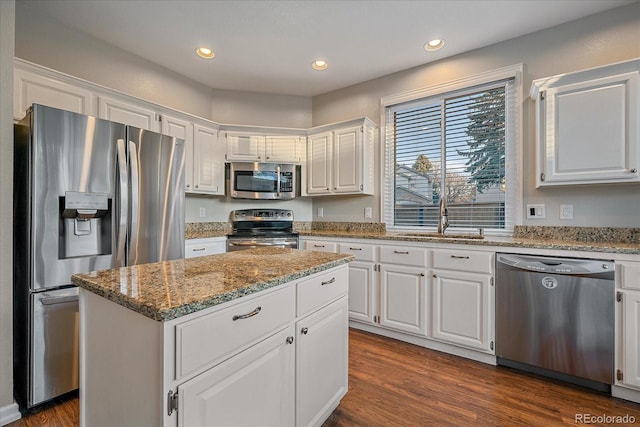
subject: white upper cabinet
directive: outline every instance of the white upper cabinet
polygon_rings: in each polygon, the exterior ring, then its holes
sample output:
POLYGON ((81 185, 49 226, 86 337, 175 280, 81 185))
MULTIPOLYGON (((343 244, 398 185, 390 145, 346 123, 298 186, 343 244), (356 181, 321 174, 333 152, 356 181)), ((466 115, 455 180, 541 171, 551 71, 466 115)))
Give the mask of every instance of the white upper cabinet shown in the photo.
POLYGON ((640 59, 582 71, 535 80, 531 88, 531 97, 536 103, 537 171, 537 186, 640 182, 640 59))
POLYGON ((333 125, 329 125, 311 129, 307 144, 307 194, 312 195, 353 194, 373 194, 374 176, 374 145, 377 128, 368 118, 333 125))
POLYGON ((242 132, 232 132, 225 132, 227 150, 226 159, 232 161, 267 162, 292 163, 300 163, 304 158, 304 144, 307 139, 299 135, 270 135, 262 133, 242 132))
POLYGON ((192 122, 165 114, 161 115, 161 133, 167 135, 174 137, 179 138, 184 140, 185 158, 185 191, 189 192, 193 190, 193 160, 194 156, 193 143, 193 126, 192 122))
POLYGON ((44 68, 33 71, 29 65, 16 59, 14 71, 14 119, 18 120, 24 117, 27 109, 33 104, 39 104, 87 115, 95 115, 96 111, 95 104, 95 98, 90 89, 61 80, 58 76, 49 76, 44 68))
POLYGON ((159 127, 158 115, 156 111, 144 105, 136 103, 132 100, 115 98, 100 95, 98 105, 98 115, 100 118, 156 132, 160 130, 159 127))
POLYGON ((193 164, 194 168, 193 181, 193 192, 216 195, 224 195, 224 172, 223 149, 219 143, 218 138, 218 130, 212 127, 203 126, 198 124, 194 124, 194 142, 193 147, 194 157, 193 164))

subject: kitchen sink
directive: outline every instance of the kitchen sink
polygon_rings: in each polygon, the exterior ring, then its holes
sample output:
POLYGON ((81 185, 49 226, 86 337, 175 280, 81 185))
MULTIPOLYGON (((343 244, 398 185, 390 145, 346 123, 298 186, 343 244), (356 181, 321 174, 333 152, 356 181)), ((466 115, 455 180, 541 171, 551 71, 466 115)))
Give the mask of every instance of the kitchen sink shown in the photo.
POLYGON ((477 234, 465 233, 448 233, 426 232, 407 232, 405 233, 398 233, 399 236, 410 237, 438 238, 457 239, 484 239, 484 235, 481 231, 477 234))

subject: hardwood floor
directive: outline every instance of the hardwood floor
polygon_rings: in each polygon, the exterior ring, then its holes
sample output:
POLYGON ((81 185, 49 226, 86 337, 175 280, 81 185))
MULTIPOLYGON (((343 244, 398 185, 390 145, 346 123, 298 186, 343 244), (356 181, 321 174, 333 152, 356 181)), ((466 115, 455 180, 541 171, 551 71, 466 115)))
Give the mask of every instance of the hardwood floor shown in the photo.
MULTIPOLYGON (((352 329, 350 333, 350 357, 349 390, 340 405, 322 427, 387 426, 391 427, 430 426, 536 426, 577 425, 576 416, 635 416, 635 423, 640 425, 640 405, 574 386, 505 368, 483 364, 352 329)), ((79 422, 77 397, 39 411, 7 426, 14 427, 77 426, 79 422)), ((590 422, 591 425, 608 425, 590 422)))

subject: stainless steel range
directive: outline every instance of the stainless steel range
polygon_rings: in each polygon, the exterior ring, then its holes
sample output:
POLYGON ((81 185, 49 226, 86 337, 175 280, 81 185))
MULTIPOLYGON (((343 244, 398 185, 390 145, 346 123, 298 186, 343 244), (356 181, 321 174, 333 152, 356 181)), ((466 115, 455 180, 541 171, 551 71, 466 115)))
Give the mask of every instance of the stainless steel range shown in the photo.
POLYGON ((232 231, 227 237, 227 252, 267 246, 272 247, 298 248, 298 233, 293 231, 293 211, 284 209, 245 209, 232 211, 230 219, 233 227, 232 231))

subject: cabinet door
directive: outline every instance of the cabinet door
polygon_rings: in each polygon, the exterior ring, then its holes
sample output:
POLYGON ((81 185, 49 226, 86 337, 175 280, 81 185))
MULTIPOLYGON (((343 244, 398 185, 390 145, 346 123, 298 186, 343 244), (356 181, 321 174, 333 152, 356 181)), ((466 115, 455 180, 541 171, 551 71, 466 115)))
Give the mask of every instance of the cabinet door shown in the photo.
POLYGON ((156 119, 157 115, 155 111, 147 108, 144 106, 138 105, 112 98, 103 96, 99 97, 98 112, 99 117, 108 120, 129 125, 143 129, 154 131, 159 131, 158 121, 156 119))
POLYGON ((550 88, 541 93, 538 108, 539 156, 538 160, 541 167, 538 177, 538 186, 606 182, 624 182, 640 180, 640 140, 638 119, 639 115, 640 79, 638 72, 634 72, 590 80, 568 85, 550 88))
POLYGON ((293 335, 289 327, 188 381, 178 388, 179 401, 178 406, 178 426, 280 426, 294 426, 294 420, 294 345, 286 340, 293 335))
POLYGON ((425 268, 394 265, 380 264, 380 325, 402 331, 426 336, 426 272, 425 268))
POLYGON ((640 292, 625 292, 623 296, 623 356, 624 360, 623 367, 623 384, 630 386, 640 388, 640 292))
POLYGON ((264 161, 264 154, 265 140, 264 136, 226 132, 227 160, 240 161, 264 161))
POLYGON ((299 147, 300 143, 300 137, 296 136, 288 136, 265 136, 265 154, 264 161, 269 162, 299 163, 302 159, 300 157, 300 151, 299 147))
POLYGON ((491 347, 492 335, 490 331, 491 306, 490 275, 466 273, 446 270, 433 270, 433 280, 431 312, 432 338, 485 351, 492 351, 491 347))
POLYGON ((193 192, 200 193, 222 195, 224 194, 224 162, 222 156, 222 150, 218 143, 218 130, 206 127, 196 124, 194 127, 194 165, 193 192))
POLYGON ((95 109, 91 91, 60 80, 30 72, 16 67, 14 70, 14 119, 18 120, 24 117, 27 109, 34 103, 70 111, 81 114, 95 115, 95 109))
POLYGON ((370 323, 374 323, 375 307, 375 275, 374 268, 375 264, 371 262, 353 261, 349 264, 349 319, 370 323))
POLYGON ((362 153, 362 127, 358 126, 334 131, 333 151, 333 191, 337 193, 359 193, 362 189, 362 167, 361 163, 362 153))
POLYGON ((346 393, 348 388, 348 316, 347 297, 343 297, 320 310, 296 322, 296 426, 304 426, 317 425, 326 418, 346 393))
POLYGON ((184 139, 185 155, 185 191, 190 192, 193 186, 193 124, 190 122, 164 114, 161 118, 161 133, 178 138, 184 139))
POLYGON ((332 152, 332 141, 333 139, 331 131, 314 135, 308 137, 307 180, 308 178, 307 194, 327 194, 331 193, 331 174, 332 152))

